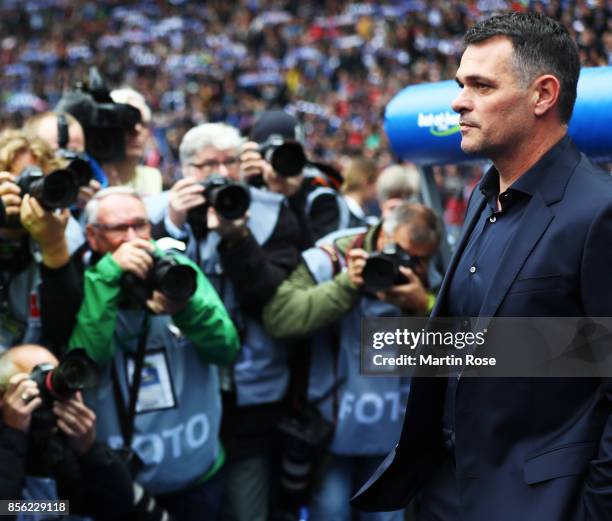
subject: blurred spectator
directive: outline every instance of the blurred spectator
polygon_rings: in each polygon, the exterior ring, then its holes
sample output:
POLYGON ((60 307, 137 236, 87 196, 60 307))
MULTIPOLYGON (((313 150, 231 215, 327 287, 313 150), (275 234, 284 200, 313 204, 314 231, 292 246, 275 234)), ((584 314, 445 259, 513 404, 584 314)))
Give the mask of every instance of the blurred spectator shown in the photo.
POLYGON ((404 165, 400 164, 396 164, 387 167, 381 173, 377 180, 376 188, 378 201, 383 219, 396 207, 404 201, 414 201, 420 199, 420 174, 414 165, 408 164, 404 165))
POLYGON ((370 203, 376 201, 376 183, 378 176, 378 172, 375 163, 371 160, 363 158, 354 158, 343 173, 344 181, 341 190, 348 208, 350 216, 348 227, 362 226, 367 224, 367 208, 370 203))

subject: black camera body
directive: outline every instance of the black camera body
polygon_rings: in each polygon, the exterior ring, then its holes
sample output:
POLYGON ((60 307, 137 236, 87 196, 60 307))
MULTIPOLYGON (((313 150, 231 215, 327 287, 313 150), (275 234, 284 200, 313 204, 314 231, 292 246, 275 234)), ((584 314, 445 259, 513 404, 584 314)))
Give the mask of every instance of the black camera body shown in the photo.
POLYGON ((90 181, 93 179, 93 171, 89 162, 85 154, 66 149, 59 149, 56 153, 57 156, 69 162, 66 169, 71 171, 78 188, 88 186, 90 181))
POLYGON ((22 195, 28 194, 37 199, 43 208, 50 211, 69 207, 77 201, 78 187, 73 171, 66 169, 58 169, 53 171, 46 176, 38 166, 29 166, 22 170, 16 179, 16 184, 20 187, 22 195))
POLYGON ((138 109, 128 104, 115 103, 110 96, 110 92, 97 69, 93 66, 89 71, 88 77, 86 81, 78 83, 73 90, 64 94, 56 107, 57 111, 70 113, 77 119, 84 129, 87 152, 99 162, 112 162, 119 161, 125 158, 125 132, 134 130, 135 126, 142 121, 141 113, 138 109))
POLYGON ((236 182, 218 173, 214 173, 200 183, 204 188, 204 193, 205 203, 190 210, 187 216, 187 220, 192 228, 196 237, 204 237, 206 230, 206 216, 208 207, 212 206, 219 215, 229 220, 241 219, 246 213, 250 205, 251 200, 249 190, 244 184, 236 182))
POLYGON ((278 134, 271 134, 264 143, 260 144, 258 151, 267 162, 271 164, 276 172, 283 177, 294 177, 301 174, 307 162, 306 156, 302 144, 295 140, 286 139, 278 134))
POLYGON ((405 278, 399 270, 400 266, 415 269, 415 263, 408 252, 395 243, 385 245, 382 251, 371 253, 368 258, 362 272, 364 283, 363 287, 366 292, 373 293, 386 290, 393 286, 407 282, 405 278))
POLYGON ((150 252, 154 262, 145 279, 141 279, 132 273, 125 273, 123 279, 123 288, 132 302, 143 307, 156 289, 170 299, 178 301, 188 300, 195 292, 197 288, 197 272, 190 266, 179 262, 173 254, 165 252, 150 252))
POLYGON ((99 381, 99 368, 95 361, 88 356, 84 349, 78 348, 70 351, 63 357, 59 365, 55 367, 48 363, 38 364, 32 371, 29 378, 37 384, 42 402, 42 406, 33 413, 30 432, 43 434, 49 432, 55 425, 55 417, 52 410, 54 400, 65 401, 73 397, 76 392, 95 387, 99 381))

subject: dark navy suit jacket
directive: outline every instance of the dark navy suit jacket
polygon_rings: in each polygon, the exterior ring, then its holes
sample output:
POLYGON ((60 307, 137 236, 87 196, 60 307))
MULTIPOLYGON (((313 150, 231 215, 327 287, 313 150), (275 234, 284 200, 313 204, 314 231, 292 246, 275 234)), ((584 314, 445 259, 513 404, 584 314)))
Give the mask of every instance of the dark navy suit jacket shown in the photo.
MULTIPOLYGON (((589 378, 461 378, 457 386, 455 418, 455 462, 462 521, 545 521, 612 520, 612 380, 589 378)), ((505 257, 501 259, 494 280, 483 301, 479 317, 607 317, 612 316, 612 177, 591 164, 566 136, 554 154, 544 155, 541 185, 531 198, 505 257)), ((370 511, 394 510, 405 506, 448 456, 442 441, 442 416, 447 378, 413 378, 402 432, 398 445, 352 500, 354 507, 370 511)), ((486 201, 478 188, 473 192, 467 211, 463 233, 444 280, 432 316, 444 316, 450 282, 467 240, 486 201)))

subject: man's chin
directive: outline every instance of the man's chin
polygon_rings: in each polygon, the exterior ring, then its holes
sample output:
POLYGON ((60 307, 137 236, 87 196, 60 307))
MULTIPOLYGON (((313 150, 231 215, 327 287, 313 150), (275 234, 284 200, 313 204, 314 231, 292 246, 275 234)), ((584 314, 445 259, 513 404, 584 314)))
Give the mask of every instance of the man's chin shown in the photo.
POLYGON ((465 139, 462 139, 460 146, 461 146, 461 150, 466 154, 478 154, 481 152, 481 148, 478 144, 465 139))

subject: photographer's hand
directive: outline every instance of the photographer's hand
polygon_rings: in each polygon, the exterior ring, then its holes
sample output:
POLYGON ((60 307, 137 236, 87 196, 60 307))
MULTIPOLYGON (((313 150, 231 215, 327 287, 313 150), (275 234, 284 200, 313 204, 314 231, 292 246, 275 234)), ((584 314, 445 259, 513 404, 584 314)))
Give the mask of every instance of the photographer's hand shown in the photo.
POLYGON ((53 411, 57 418, 57 424, 60 430, 66 434, 68 438, 70 446, 79 454, 85 454, 91 447, 95 441, 96 437, 96 416, 94 412, 87 407, 84 403, 80 392, 77 392, 75 396, 69 400, 64 402, 54 402, 53 407, 53 411))
POLYGON ((188 211, 206 202, 203 195, 204 187, 193 178, 183 178, 175 183, 169 192, 168 216, 174 225, 178 228, 182 228, 186 220, 188 211))
POLYGON ((210 206, 207 213, 207 228, 210 230, 214 230, 221 236, 224 241, 231 244, 235 244, 248 235, 248 230, 246 226, 248 218, 248 211, 242 219, 230 220, 223 217, 210 206))
POLYGON ((15 176, 8 172, 0 172, 0 197, 4 206, 7 218, 12 215, 12 216, 19 215, 19 210, 21 203, 21 190, 18 185, 14 183, 15 176))
POLYGON ((92 179, 87 186, 83 186, 79 188, 78 196, 77 201, 77 207, 82 210, 86 205, 101 188, 100 182, 92 179))
POLYGON ((359 248, 355 248, 347 251, 348 265, 347 269, 349 278, 353 286, 357 288, 361 287, 364 283, 362 272, 369 254, 364 250, 359 248))
POLYGON ((2 399, 2 409, 3 421, 8 426, 26 432, 29 428, 33 411, 42 405, 42 400, 36 383, 25 373, 19 373, 14 375, 10 378, 8 386, 2 399))
POLYGON ((124 272, 131 272, 141 279, 145 279, 149 270, 153 265, 153 259, 149 253, 153 251, 154 247, 152 243, 144 239, 136 238, 120 245, 112 254, 114 260, 124 272))
POLYGON ((35 198, 32 197, 28 194, 24 194, 20 210, 20 219, 23 227, 28 231, 30 235, 40 246, 44 265, 51 268, 58 268, 65 265, 69 260, 68 248, 65 236, 65 230, 69 217, 69 209, 64 209, 59 213, 52 211, 46 211, 35 198))
POLYGON ((379 292, 375 295, 381 300, 416 314, 422 314, 427 312, 429 304, 429 299, 428 294, 419 277, 409 268, 400 265, 399 270, 409 282, 395 286, 383 292, 379 292))
POLYGON ((155 290, 151 298, 146 303, 148 308, 155 314, 160 315, 164 314, 173 315, 179 313, 186 307, 190 300, 180 301, 172 300, 160 292, 155 290))

